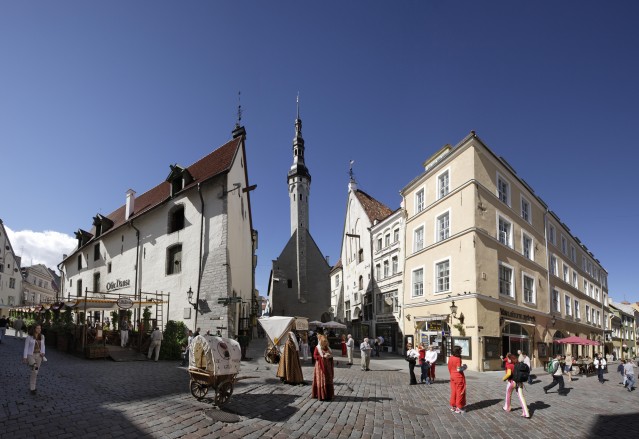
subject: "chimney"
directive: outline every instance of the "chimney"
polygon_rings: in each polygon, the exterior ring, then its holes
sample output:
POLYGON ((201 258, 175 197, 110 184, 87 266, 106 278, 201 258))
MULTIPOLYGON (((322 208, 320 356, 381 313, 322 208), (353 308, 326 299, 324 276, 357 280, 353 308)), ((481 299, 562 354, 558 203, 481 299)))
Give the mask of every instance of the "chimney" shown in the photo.
POLYGON ((132 189, 128 189, 126 193, 126 203, 125 216, 125 220, 127 220, 134 214, 135 210, 134 203, 135 205, 135 193, 132 189))

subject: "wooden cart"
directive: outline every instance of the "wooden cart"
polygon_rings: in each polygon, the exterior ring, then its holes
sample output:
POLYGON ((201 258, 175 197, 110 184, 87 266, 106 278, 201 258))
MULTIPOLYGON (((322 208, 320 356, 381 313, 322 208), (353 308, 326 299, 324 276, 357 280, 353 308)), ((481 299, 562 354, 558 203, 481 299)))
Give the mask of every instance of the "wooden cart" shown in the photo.
POLYGON ((233 388, 240 368, 241 350, 239 343, 235 340, 219 337, 199 335, 192 340, 189 350, 189 366, 188 370, 190 377, 190 393, 199 400, 205 398, 211 388, 216 392, 213 399, 214 405, 219 407, 228 402, 233 392, 233 388))

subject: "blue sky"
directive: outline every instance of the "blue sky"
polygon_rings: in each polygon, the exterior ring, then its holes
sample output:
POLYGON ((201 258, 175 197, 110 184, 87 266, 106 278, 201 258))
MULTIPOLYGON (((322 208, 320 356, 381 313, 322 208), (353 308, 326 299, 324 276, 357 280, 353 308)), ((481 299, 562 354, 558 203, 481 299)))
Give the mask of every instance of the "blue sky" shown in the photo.
POLYGON ((292 159, 296 94, 300 94, 307 163, 312 175, 310 232, 333 264, 338 260, 347 194, 349 160, 354 159, 359 187, 395 210, 400 204, 399 190, 422 171, 422 162, 446 143, 455 144, 473 129, 495 152, 506 159, 608 269, 611 297, 639 301, 639 291, 633 278, 638 265, 637 150, 633 140, 639 118, 639 36, 635 30, 639 4, 634 1, 454 1, 326 1, 322 2, 262 1, 107 1, 0 1, 0 147, 3 173, 0 217, 13 232, 12 243, 26 263, 44 261, 53 266, 70 241, 64 238, 79 228, 89 229, 95 213, 107 214, 123 204, 127 188, 142 193, 165 179, 171 163, 189 165, 230 139, 241 90, 250 180, 259 187, 252 195, 254 225, 260 234, 256 287, 265 295, 271 260, 279 255, 290 234, 286 173, 292 159))

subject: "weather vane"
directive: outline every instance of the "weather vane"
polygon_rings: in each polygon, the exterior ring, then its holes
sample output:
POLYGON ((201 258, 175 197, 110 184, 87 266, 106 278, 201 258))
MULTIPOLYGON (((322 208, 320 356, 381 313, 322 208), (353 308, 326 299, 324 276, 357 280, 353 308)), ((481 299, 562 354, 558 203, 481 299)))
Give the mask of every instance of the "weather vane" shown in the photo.
POLYGON ((241 96, 241 91, 238 91, 238 106, 237 115, 238 119, 237 124, 239 126, 241 125, 242 115, 241 96))

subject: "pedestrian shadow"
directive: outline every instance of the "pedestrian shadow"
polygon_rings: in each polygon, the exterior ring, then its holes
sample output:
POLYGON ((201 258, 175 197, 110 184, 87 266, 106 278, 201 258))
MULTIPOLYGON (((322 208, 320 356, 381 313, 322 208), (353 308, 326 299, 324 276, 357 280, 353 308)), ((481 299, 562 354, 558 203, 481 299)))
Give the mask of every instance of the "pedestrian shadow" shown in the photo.
POLYGON ((393 398, 385 397, 365 397, 353 396, 339 395, 335 395, 332 401, 335 402, 345 402, 362 403, 371 402, 376 403, 380 403, 384 401, 393 401, 393 398))
POLYGON ((467 405, 464 407, 467 412, 472 411, 484 409, 497 404, 501 402, 503 400, 501 399, 492 399, 488 400, 485 400, 474 403, 467 405))
POLYGON ((532 417, 536 410, 542 410, 550 407, 551 406, 543 401, 536 401, 534 402, 529 404, 529 407, 528 405, 530 416, 532 417))

